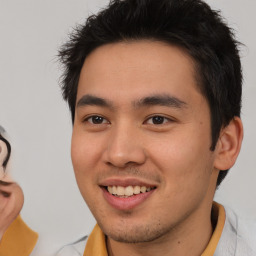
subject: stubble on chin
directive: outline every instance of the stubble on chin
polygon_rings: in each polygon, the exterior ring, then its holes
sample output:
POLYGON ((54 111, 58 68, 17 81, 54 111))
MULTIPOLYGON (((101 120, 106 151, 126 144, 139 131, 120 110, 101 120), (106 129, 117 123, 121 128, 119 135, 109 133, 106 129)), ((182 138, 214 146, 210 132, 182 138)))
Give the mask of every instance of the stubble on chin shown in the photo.
POLYGON ((161 220, 159 219, 155 219, 154 223, 144 224, 131 225, 125 220, 121 219, 119 224, 114 226, 109 223, 109 225, 102 225, 98 223, 103 232, 109 240, 110 239, 111 239, 117 242, 124 243, 135 244, 151 242, 158 240, 171 230, 169 229, 171 228, 163 227, 161 224, 161 220))

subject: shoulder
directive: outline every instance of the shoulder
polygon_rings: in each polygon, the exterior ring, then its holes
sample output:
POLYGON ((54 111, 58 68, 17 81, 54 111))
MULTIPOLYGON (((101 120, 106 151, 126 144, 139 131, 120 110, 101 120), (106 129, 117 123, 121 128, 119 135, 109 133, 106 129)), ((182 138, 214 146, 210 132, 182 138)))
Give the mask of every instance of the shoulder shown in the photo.
POLYGON ((4 234, 1 241, 0 251, 0 255, 13 255, 26 256, 30 255, 36 245, 38 238, 38 234, 28 227, 27 225, 22 219, 19 215, 11 224, 8 228, 6 232, 4 234))
POLYGON ((246 255, 252 255, 256 256, 256 221, 254 220, 243 218, 237 218, 237 250, 243 252, 243 248, 249 248, 254 253, 252 254, 243 254, 246 255))
POLYGON ((224 228, 216 251, 215 256, 221 255, 234 256, 232 255, 241 256, 245 256, 243 255, 252 256, 256 256, 256 220, 252 220, 237 216, 231 209, 225 207, 226 218, 224 228))
POLYGON ((68 244, 64 246, 59 250, 55 256, 71 256, 69 255, 76 256, 83 256, 84 251, 88 236, 85 236, 72 243, 68 244))

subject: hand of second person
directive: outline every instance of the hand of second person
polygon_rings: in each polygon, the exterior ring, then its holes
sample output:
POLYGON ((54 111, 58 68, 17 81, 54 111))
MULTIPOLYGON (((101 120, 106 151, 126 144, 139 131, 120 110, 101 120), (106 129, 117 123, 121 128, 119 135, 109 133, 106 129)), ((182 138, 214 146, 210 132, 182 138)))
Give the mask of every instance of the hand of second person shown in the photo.
POLYGON ((4 179, 0 180, 0 241, 4 233, 10 225, 16 218, 19 214, 22 208, 24 201, 24 197, 23 192, 20 186, 16 183, 11 181, 9 177, 6 176, 4 179))

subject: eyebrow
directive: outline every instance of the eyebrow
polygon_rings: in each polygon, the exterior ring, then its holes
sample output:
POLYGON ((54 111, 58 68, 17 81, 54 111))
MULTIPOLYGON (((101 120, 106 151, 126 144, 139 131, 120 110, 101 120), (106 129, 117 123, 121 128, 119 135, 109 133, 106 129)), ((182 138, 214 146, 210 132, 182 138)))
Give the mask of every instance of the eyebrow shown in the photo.
MULTIPOLYGON (((140 99, 133 102, 133 107, 138 108, 150 106, 164 106, 178 108, 182 108, 187 106, 187 103, 177 98, 178 97, 171 96, 167 94, 158 94, 156 95, 148 96, 140 99)), ((91 106, 97 106, 110 108, 114 108, 114 104, 112 102, 105 99, 92 95, 88 94, 83 96, 78 100, 76 107, 91 106)))
POLYGON ((111 102, 105 99, 95 96, 88 94, 83 96, 82 96, 77 103, 77 107, 90 106, 98 106, 112 108, 113 106, 111 102))
POLYGON ((187 103, 177 98, 178 97, 171 96, 167 94, 162 94, 158 95, 154 95, 146 97, 134 102, 134 106, 136 107, 153 106, 162 106, 178 108, 182 108, 187 106, 187 103))

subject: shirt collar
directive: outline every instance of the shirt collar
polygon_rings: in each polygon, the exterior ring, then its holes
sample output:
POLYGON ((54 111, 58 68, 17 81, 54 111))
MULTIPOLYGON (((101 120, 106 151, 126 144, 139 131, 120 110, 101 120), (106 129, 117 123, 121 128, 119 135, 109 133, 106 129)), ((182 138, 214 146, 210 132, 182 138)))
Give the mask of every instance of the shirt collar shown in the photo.
POLYGON ((108 256, 106 245, 105 235, 104 234, 98 225, 97 223, 92 232, 88 238, 88 241, 87 241, 85 250, 83 255, 97 256, 108 256))

